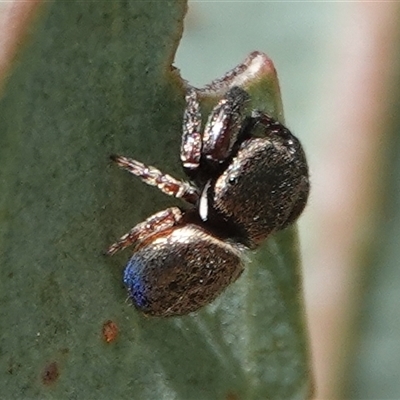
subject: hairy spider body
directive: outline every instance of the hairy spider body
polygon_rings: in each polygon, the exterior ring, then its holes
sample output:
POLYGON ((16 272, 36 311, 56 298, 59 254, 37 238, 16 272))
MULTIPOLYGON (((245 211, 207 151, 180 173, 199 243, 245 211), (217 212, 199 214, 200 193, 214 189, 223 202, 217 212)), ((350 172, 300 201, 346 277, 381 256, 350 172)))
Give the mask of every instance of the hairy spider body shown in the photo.
POLYGON ((222 221, 230 221, 240 233, 239 240, 249 247, 255 247, 273 232, 280 230, 294 222, 304 209, 308 195, 309 188, 308 173, 304 153, 298 140, 285 128, 281 127, 278 134, 271 132, 267 126, 265 138, 251 138, 246 140, 241 144, 237 153, 228 166, 210 185, 207 195, 209 214, 211 220, 217 218, 222 221))
POLYGON ((248 117, 243 111, 250 95, 240 87, 232 87, 212 111, 203 132, 200 131, 201 119, 196 91, 191 88, 186 97, 187 105, 184 116, 181 152, 181 160, 186 173, 193 183, 182 182, 162 173, 153 167, 148 167, 134 160, 119 156, 112 156, 115 162, 150 185, 156 186, 165 193, 185 200, 192 205, 186 212, 174 206, 157 213, 135 227, 109 248, 108 253, 112 254, 130 245, 135 244, 134 253, 125 269, 124 281, 131 299, 135 306, 146 314, 158 316, 183 315, 196 310, 214 300, 225 288, 239 277, 243 270, 243 256, 246 248, 255 248, 270 234, 286 227, 295 221, 305 207, 309 191, 308 170, 305 156, 300 143, 287 128, 264 113, 255 110, 248 117))
POLYGON ((125 270, 124 282, 136 306, 145 313, 162 316, 187 314, 198 309, 214 300, 229 284, 237 279, 243 270, 240 246, 227 243, 213 235, 208 231, 196 224, 188 223, 165 232, 161 237, 155 238, 148 243, 138 248, 130 260, 125 270))

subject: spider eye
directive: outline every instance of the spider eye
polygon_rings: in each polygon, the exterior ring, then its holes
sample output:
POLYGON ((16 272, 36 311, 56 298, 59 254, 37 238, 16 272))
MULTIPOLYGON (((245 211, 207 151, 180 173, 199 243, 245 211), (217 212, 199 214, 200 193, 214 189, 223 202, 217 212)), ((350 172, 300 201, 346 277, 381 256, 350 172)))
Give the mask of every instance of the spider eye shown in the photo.
POLYGON ((236 176, 230 176, 228 179, 228 183, 232 185, 236 184, 238 179, 236 176))

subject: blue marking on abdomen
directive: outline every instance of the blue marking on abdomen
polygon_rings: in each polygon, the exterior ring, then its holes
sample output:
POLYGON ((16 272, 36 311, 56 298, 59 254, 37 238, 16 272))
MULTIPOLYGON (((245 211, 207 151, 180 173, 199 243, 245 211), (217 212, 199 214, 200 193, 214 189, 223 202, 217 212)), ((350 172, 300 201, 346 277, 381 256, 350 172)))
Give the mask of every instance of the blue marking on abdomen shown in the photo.
POLYGON ((143 280, 142 271, 143 271, 143 267, 140 262, 134 255, 129 261, 125 269, 123 281, 128 290, 130 296, 138 308, 147 308, 149 303, 146 295, 147 293, 147 289, 143 280))

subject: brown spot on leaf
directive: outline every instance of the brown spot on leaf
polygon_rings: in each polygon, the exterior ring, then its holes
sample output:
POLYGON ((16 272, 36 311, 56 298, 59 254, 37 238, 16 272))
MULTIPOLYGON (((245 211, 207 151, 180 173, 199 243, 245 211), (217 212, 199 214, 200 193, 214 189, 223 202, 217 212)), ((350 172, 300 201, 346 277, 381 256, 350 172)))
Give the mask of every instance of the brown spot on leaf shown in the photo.
POLYGON ((60 374, 58 366, 59 365, 55 362, 51 362, 45 367, 42 373, 42 383, 45 385, 49 385, 55 382, 58 378, 60 374))
POLYGON ((225 400, 239 400, 239 396, 236 393, 232 392, 228 392, 225 400))
POLYGON ((102 333, 104 341, 107 343, 111 343, 112 342, 117 338, 118 332, 118 326, 113 321, 109 320, 108 319, 103 325, 102 333))
POLYGON ((21 364, 16 362, 11 358, 8 362, 8 370, 7 368, 8 373, 12 375, 13 374, 20 369, 21 365, 21 364))
POLYGON ((69 348, 62 348, 61 347, 60 352, 62 355, 66 355, 69 354, 69 348))

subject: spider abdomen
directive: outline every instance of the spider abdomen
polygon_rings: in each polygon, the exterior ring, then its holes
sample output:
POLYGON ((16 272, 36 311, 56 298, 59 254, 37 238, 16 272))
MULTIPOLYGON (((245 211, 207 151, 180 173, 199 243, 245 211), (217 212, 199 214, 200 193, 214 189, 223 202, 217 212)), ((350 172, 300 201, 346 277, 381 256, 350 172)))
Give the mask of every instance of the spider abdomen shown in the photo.
POLYGON ((162 235, 149 240, 138 248, 130 260, 125 270, 124 277, 124 282, 128 289, 129 295, 136 307, 147 314, 159 316, 183 315, 196 310, 212 301, 231 283, 239 277, 243 269, 243 265, 241 260, 242 250, 238 246, 223 241, 213 236, 198 225, 189 224, 176 227, 162 235))

